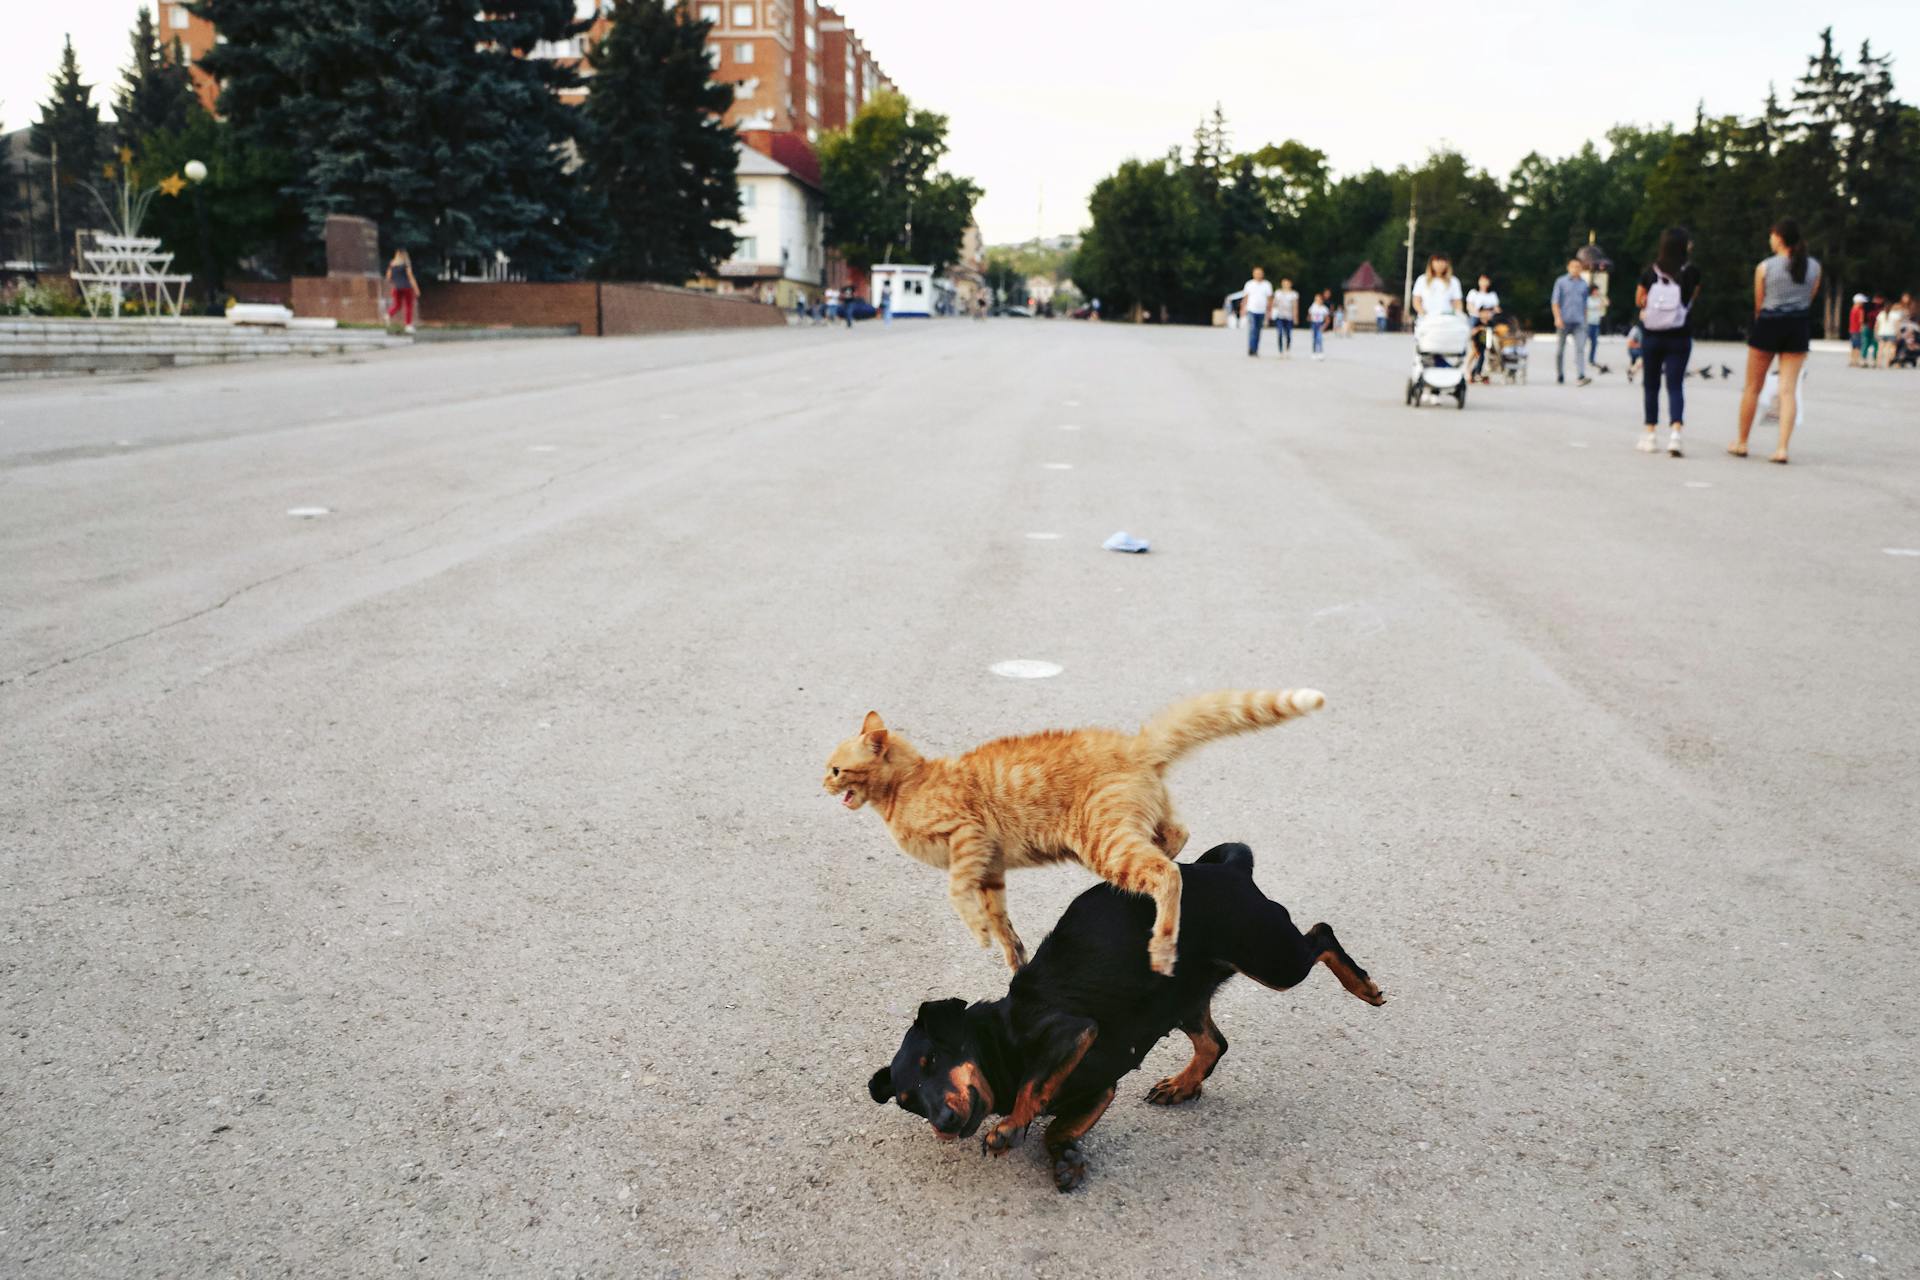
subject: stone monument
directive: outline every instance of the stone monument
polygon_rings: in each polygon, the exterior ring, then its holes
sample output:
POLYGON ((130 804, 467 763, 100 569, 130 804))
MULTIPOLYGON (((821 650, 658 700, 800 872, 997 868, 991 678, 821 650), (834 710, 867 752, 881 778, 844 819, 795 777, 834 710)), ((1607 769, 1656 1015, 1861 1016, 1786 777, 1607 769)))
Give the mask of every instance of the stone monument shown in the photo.
POLYGON ((298 314, 331 317, 345 324, 381 324, 384 320, 384 263, 380 254, 378 225, 364 217, 336 214, 327 216, 323 229, 328 271, 324 278, 302 277, 294 280, 293 307, 298 314))

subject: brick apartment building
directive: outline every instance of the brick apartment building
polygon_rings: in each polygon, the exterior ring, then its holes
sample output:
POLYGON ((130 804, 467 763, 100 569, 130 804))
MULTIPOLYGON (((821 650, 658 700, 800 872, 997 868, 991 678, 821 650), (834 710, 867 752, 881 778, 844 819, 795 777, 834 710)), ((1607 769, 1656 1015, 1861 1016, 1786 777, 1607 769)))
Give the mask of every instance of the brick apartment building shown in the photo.
POLYGON ((219 41, 213 26, 207 19, 191 13, 180 0, 164 0, 159 6, 158 20, 159 28, 158 37, 164 48, 179 40, 190 67, 194 85, 202 104, 209 112, 213 112, 219 92, 218 83, 200 69, 200 60, 219 41))

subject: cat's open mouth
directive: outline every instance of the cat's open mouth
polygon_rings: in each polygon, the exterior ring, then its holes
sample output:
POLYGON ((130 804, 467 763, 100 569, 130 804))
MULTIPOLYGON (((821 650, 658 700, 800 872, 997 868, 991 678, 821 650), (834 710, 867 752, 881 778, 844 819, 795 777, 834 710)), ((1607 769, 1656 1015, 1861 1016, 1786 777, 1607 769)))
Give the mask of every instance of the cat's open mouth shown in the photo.
POLYGON ((850 789, 841 793, 841 802, 843 806, 852 809, 857 808, 859 803, 859 799, 854 791, 850 789))

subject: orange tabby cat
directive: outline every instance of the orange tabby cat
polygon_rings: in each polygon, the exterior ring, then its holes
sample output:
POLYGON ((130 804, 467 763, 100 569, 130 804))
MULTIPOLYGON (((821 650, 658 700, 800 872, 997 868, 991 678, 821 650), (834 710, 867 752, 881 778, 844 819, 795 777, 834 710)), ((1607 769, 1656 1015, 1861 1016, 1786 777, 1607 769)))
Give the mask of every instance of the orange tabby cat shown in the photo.
POLYGON ((1122 890, 1154 897, 1157 909, 1148 952, 1154 971, 1171 975, 1177 952, 1181 876, 1172 864, 1189 835, 1176 818, 1162 778, 1168 766, 1188 751, 1213 739, 1285 722, 1324 706, 1322 693, 1304 690, 1208 693, 1175 704, 1151 719, 1135 736, 1104 729, 1056 730, 990 742, 956 758, 927 758, 869 711, 859 734, 838 745, 830 756, 824 786, 852 810, 872 802, 901 849, 911 857, 949 871, 949 899, 983 947, 998 942, 1011 969, 1023 965, 1027 955, 1006 914, 1004 871, 1073 858, 1122 890))

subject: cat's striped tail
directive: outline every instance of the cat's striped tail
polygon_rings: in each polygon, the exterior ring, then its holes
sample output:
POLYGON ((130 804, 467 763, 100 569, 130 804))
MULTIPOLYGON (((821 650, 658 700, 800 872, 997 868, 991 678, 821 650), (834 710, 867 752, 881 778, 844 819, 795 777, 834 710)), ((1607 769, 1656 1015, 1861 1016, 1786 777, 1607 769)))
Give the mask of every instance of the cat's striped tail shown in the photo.
POLYGON ((1196 747, 1215 739, 1280 724, 1320 709, 1326 703, 1323 695, 1314 689, 1291 690, 1221 691, 1201 695, 1178 702, 1156 714, 1141 728, 1137 741, 1154 765, 1164 767, 1196 747))

